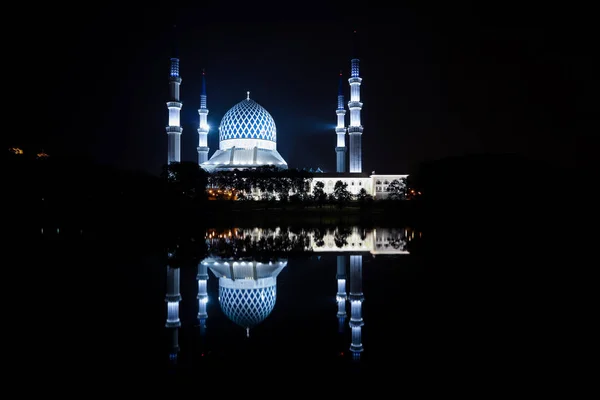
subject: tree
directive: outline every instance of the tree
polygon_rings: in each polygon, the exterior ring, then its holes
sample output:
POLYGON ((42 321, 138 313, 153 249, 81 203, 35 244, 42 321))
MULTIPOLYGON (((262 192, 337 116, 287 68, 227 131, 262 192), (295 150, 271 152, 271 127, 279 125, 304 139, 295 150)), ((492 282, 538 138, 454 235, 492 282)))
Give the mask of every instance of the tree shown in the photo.
POLYGON ((162 176, 167 182, 169 186, 175 190, 175 192, 197 200, 206 198, 206 188, 208 181, 208 173, 195 162, 175 162, 166 165, 163 167, 162 176))
POLYGON ((358 200, 360 204, 365 204, 370 202, 374 199, 373 198, 370 194, 367 193, 366 189, 362 188, 361 188, 359 192, 356 196, 357 202, 358 200))
POLYGON ((388 187, 388 198, 392 200, 404 200, 406 197, 406 184, 405 182, 401 183, 400 180, 395 179, 390 182, 390 184, 388 187))
POLYGON ((348 184, 339 180, 335 184, 333 194, 335 201, 337 201, 338 207, 341 208, 350 201, 352 197, 351 193, 347 190, 348 184))
POLYGON ((327 197, 326 193, 324 192, 324 188, 325 186, 323 182, 319 181, 317 181, 314 186, 313 189, 313 196, 319 207, 322 207, 323 203, 326 201, 327 197))

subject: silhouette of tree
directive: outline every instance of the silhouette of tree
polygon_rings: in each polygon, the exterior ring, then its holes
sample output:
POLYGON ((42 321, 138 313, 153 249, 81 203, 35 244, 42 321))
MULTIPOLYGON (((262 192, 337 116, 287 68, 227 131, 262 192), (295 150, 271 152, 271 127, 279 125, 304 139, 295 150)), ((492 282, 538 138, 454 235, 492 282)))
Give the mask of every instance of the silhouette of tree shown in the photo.
POLYGON ((338 208, 343 208, 352 198, 352 194, 347 190, 348 184, 339 180, 335 184, 333 193, 333 197, 334 201, 336 201, 338 208))
POLYGON ((391 200, 404 200, 406 197, 406 184, 397 179, 393 179, 390 183, 388 187, 388 198, 391 200))
POLYGON ((322 207, 326 200, 327 200, 327 196, 324 190, 325 184, 321 181, 317 181, 319 182, 316 182, 313 188, 313 197, 318 206, 318 207, 322 207))

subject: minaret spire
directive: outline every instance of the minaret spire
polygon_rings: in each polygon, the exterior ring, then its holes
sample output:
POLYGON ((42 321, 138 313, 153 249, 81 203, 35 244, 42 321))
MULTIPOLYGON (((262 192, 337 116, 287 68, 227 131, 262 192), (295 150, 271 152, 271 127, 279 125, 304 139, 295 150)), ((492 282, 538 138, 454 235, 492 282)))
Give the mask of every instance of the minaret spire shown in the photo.
POLYGON ((181 161, 180 156, 180 148, 182 129, 180 125, 180 113, 182 106, 180 99, 180 85, 182 81, 179 69, 179 60, 175 44, 172 51, 174 53, 170 60, 170 72, 169 76, 170 98, 167 103, 169 121, 166 130, 168 137, 168 164, 181 161))
POLYGON ((345 136, 346 132, 345 121, 345 116, 346 112, 344 105, 343 84, 342 86, 343 76, 342 71, 340 71, 339 76, 338 99, 338 103, 336 111, 337 117, 337 125, 335 129, 337 139, 335 151, 336 151, 336 172, 346 172, 346 153, 345 136))
POLYGON ((208 160, 208 154, 209 150, 207 137, 209 132, 209 127, 207 121, 208 110, 207 107, 206 84, 205 70, 203 68, 202 73, 202 85, 200 99, 200 107, 198 111, 199 115, 199 126, 198 130, 199 138, 199 143, 197 148, 198 154, 198 162, 200 166, 208 160))
POLYGON ((348 80, 350 85, 350 100, 348 103, 348 108, 350 111, 350 124, 348 128, 350 153, 349 168, 351 173, 362 173, 362 138, 363 128, 361 124, 361 111, 363 103, 360 102, 360 88, 362 80, 359 75, 358 41, 357 32, 354 30, 353 38, 354 50, 354 54, 351 60, 351 75, 348 80))

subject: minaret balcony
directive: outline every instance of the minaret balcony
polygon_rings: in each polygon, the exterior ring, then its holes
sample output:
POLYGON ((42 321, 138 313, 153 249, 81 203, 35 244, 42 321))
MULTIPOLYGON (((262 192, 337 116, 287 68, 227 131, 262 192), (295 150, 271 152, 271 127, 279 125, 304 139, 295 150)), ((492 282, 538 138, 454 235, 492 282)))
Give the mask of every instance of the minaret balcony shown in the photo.
POLYGON ((182 78, 178 76, 170 76, 169 79, 172 82, 179 83, 179 85, 182 81, 182 78))
POLYGON ((167 134, 172 134, 176 133, 181 134, 183 130, 183 128, 178 126, 167 126, 166 129, 167 134))
POLYGON ((346 114, 346 110, 344 109, 337 109, 336 112, 337 115, 344 115, 346 114))
POLYGON ((363 127, 361 126, 352 126, 348 127, 348 133, 351 134, 362 134, 363 130, 363 127))
POLYGON ((361 303, 364 299, 364 295, 361 293, 353 293, 351 292, 349 296, 349 300, 352 301, 361 301, 361 303))
POLYGON ((182 298, 180 294, 178 293, 174 294, 167 294, 165 300, 167 302, 178 302, 182 300, 182 298))
POLYGON ((181 323, 180 320, 175 320, 177 321, 167 321, 164 327, 171 328, 181 327, 181 323))
POLYGON ((362 82, 362 78, 358 77, 352 77, 348 79, 349 84, 360 84, 362 82))
POLYGON ((349 322, 349 326, 352 328, 356 328, 364 326, 364 322, 362 318, 360 319, 355 319, 351 318, 351 319, 349 322))
POLYGON ((358 101, 352 101, 348 103, 348 108, 351 109, 361 109, 363 105, 363 103, 358 101))
POLYGON ((204 108, 201 108, 198 110, 199 114, 208 114, 209 110, 208 112, 208 109, 204 108))
POLYGON ((182 103, 180 102, 174 101, 170 101, 166 103, 168 108, 182 109, 182 103))
POLYGON ((197 297, 197 299, 203 301, 203 302, 207 302, 208 300, 208 294, 198 294, 197 297))

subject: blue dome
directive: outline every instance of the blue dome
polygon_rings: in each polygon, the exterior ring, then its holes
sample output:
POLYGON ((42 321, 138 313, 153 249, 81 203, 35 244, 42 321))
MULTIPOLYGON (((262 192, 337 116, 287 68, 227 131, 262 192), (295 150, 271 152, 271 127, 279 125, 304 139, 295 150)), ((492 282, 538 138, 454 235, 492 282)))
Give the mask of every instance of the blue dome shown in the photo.
POLYGON ((253 100, 247 98, 234 106, 225 114, 221 121, 219 128, 219 141, 235 139, 263 140, 267 141, 276 142, 276 128, 274 120, 268 112, 261 106, 253 100))

